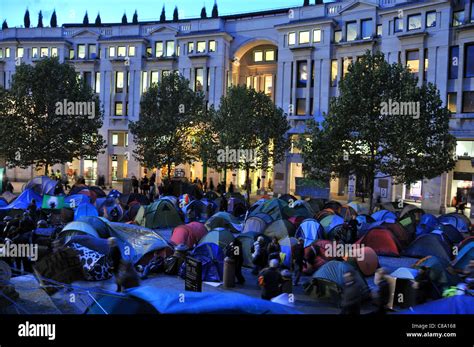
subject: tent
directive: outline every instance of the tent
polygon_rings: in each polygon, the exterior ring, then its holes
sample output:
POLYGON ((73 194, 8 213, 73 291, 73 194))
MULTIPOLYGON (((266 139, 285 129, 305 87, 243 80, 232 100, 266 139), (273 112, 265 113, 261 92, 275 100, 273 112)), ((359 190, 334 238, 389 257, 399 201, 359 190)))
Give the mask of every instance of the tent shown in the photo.
POLYGON ((66 246, 71 245, 69 244, 75 243, 81 245, 104 255, 108 255, 110 250, 107 239, 97 238, 87 234, 84 235, 76 235, 68 237, 64 244, 66 246))
POLYGON ((336 227, 344 224, 344 220, 341 216, 334 214, 333 215, 329 215, 325 217, 319 221, 324 230, 326 236, 336 227))
MULTIPOLYGON (((212 282, 221 282, 223 278, 224 254, 223 251, 220 247, 213 243, 201 243, 191 252, 190 256, 197 260, 201 262, 202 266, 202 280, 212 282)), ((180 276, 185 279, 186 271, 186 265, 187 264, 183 263, 180 270, 180 276)))
POLYGON ((193 248, 208 232, 204 225, 198 222, 191 222, 191 223, 184 225, 177 226, 173 231, 170 241, 176 245, 182 244, 186 244, 189 248, 193 248))
POLYGON ((456 295, 451 297, 450 297, 432 301, 424 304, 415 306, 405 310, 397 312, 399 314, 427 314, 431 315, 436 314, 447 314, 451 315, 466 314, 474 315, 474 297, 466 295, 456 295))
POLYGON ((387 210, 379 210, 371 215, 372 218, 377 221, 384 221, 389 223, 393 223, 397 221, 397 217, 395 213, 387 210))
POLYGON ((339 211, 339 215, 343 217, 346 222, 350 221, 351 220, 353 216, 357 216, 357 213, 351 206, 347 205, 342 205, 339 211))
POLYGON ((297 200, 292 204, 290 206, 293 210, 295 216, 297 216, 307 218, 313 218, 315 214, 314 210, 312 208, 306 201, 301 200, 297 200))
MULTIPOLYGON (((97 198, 103 198, 107 197, 107 194, 98 186, 90 186, 88 189, 94 192, 97 198)), ((119 192, 115 190, 115 192, 119 193, 120 194, 119 192)))
POLYGON ((273 222, 269 225, 267 227, 264 232, 265 235, 270 238, 276 237, 276 238, 280 239, 284 238, 288 236, 294 236, 296 229, 294 225, 290 222, 288 220, 284 220, 280 219, 273 222))
POLYGON ((267 201, 269 199, 261 198, 251 205, 247 211, 247 214, 245 219, 247 219, 248 216, 258 207, 267 201))
POLYGON ((208 243, 213 243, 222 248, 223 249, 234 240, 234 237, 232 233, 228 230, 224 228, 215 228, 200 239, 199 244, 208 243))
POLYGON ((474 236, 468 236, 470 237, 466 237, 463 241, 459 243, 458 248, 460 250, 467 245, 472 242, 474 242, 474 236))
POLYGON ((56 195, 64 192, 62 190, 58 185, 59 181, 52 179, 47 176, 39 176, 35 177, 23 186, 23 191, 31 189, 35 191, 36 194, 41 195, 56 195))
POLYGON ((252 215, 252 216, 246 219, 243 230, 243 233, 250 232, 256 232, 263 233, 267 227, 269 225, 273 222, 270 216, 266 214, 260 213, 258 214, 252 215))
POLYGON ((342 206, 342 204, 341 203, 337 201, 332 200, 327 202, 326 202, 323 208, 324 209, 330 209, 337 213, 339 213, 340 209, 342 206))
POLYGON ((135 201, 138 202, 142 205, 149 205, 150 203, 149 199, 144 195, 142 194, 135 193, 132 193, 128 194, 122 194, 119 199, 121 204, 125 206, 131 205, 130 204, 135 201))
POLYGON ((408 246, 413 239, 412 237, 407 231, 401 224, 396 222, 394 223, 389 223, 385 222, 381 225, 391 231, 392 233, 396 238, 399 242, 402 248, 408 246))
POLYGON ((152 230, 144 227, 131 224, 110 222, 111 230, 111 236, 116 237, 117 238, 117 242, 122 251, 122 254, 125 259, 130 261, 134 264, 138 264, 143 257, 148 254, 155 251, 162 251, 164 256, 171 252, 171 248, 166 240, 164 239, 158 234, 152 230), (123 251, 127 249, 127 253, 123 251))
POLYGON ((327 208, 320 210, 315 216, 315 217, 318 221, 322 221, 321 220, 329 215, 334 215, 337 213, 333 210, 328 208, 327 208))
POLYGON ((203 222, 209 218, 212 214, 212 205, 209 205, 200 200, 193 200, 182 208, 185 218, 185 223, 189 223, 193 221, 198 221, 203 222))
POLYGON ((329 261, 337 258, 331 256, 327 251, 329 247, 333 247, 333 241, 325 240, 318 240, 314 242, 309 246, 304 248, 304 256, 307 261, 306 266, 305 273, 310 274, 314 273, 318 269, 323 265, 329 261))
POLYGON ((461 280, 458 275, 453 272, 448 271, 450 264, 448 260, 444 259, 434 256, 428 256, 421 259, 415 263, 413 267, 418 268, 424 266, 430 269, 429 274, 432 283, 436 285, 440 294, 444 289, 450 286, 454 286, 458 284, 461 280))
POLYGON ((112 189, 107 195, 106 197, 108 198, 115 199, 120 199, 120 198, 122 195, 122 193, 115 189, 112 189))
POLYGON ((91 249, 81 244, 76 243, 72 242, 68 246, 73 249, 77 252, 83 269, 84 275, 86 280, 91 281, 97 281, 106 280, 112 277, 112 271, 108 262, 107 255, 91 249))
POLYGON ((60 232, 58 236, 60 237, 64 237, 78 235, 88 235, 99 238, 99 235, 95 229, 90 225, 84 222, 77 221, 73 221, 73 222, 68 223, 60 232))
POLYGON ((107 238, 111 236, 112 232, 112 228, 110 225, 108 220, 102 217, 92 216, 83 216, 78 219, 79 222, 83 222, 88 224, 93 227, 99 236, 99 237, 103 238, 107 238))
POLYGON ((376 207, 380 210, 387 210, 396 213, 399 209, 398 204, 399 206, 399 202, 385 202, 380 204, 376 207))
POLYGON ((409 204, 405 204, 399 215, 400 218, 404 218, 406 215, 410 215, 414 217, 417 223, 420 221, 421 216, 425 213, 424 210, 415 205, 409 204))
POLYGON ((464 270, 467 266, 471 260, 474 260, 474 243, 470 242, 464 247, 460 250, 455 259, 453 262, 453 266, 455 269, 464 270))
POLYGON ((390 276, 396 278, 405 279, 414 280, 418 274, 418 270, 416 269, 404 267, 400 267, 391 273, 390 276))
POLYGON ((88 217, 86 216, 94 217, 98 217, 99 215, 97 210, 95 206, 91 204, 86 202, 87 203, 82 203, 78 205, 74 212, 74 220, 78 220, 82 217, 88 217))
POLYGON ((153 204, 145 206, 141 206, 136 216, 135 221, 140 225, 151 229, 160 228, 175 227, 183 223, 177 210, 169 200, 163 199, 158 199, 153 204))
POLYGON ((257 214, 261 213, 269 215, 272 219, 274 221, 282 219, 286 219, 290 217, 295 215, 293 209, 289 207, 287 203, 280 199, 272 198, 274 199, 267 200, 255 208, 249 215, 249 217, 257 214))
POLYGON ((124 216, 124 212, 123 208, 117 200, 107 198, 106 202, 103 204, 99 211, 101 216, 102 216, 110 221, 115 222, 121 221, 122 220, 124 216))
POLYGON ((244 216, 246 213, 249 207, 245 198, 237 196, 233 196, 228 199, 227 204, 227 212, 231 213, 233 216, 237 217, 244 216))
POLYGON ((441 224, 436 227, 432 232, 433 233, 440 232, 444 239, 450 243, 451 245, 455 245, 459 243, 464 240, 464 238, 463 234, 450 224, 441 224))
POLYGON ((129 205, 127 210, 125 212, 123 219, 124 222, 134 221, 136 217, 141 206, 139 202, 134 201, 129 205))
POLYGON ((288 204, 292 202, 294 202, 298 200, 296 197, 290 194, 284 194, 280 196, 279 195, 278 199, 282 200, 288 204))
POLYGON ((0 208, 2 207, 6 207, 8 204, 7 200, 3 198, 0 197, 0 208))
POLYGON ((314 219, 306 219, 301 223, 296 232, 295 235, 296 238, 304 238, 304 247, 308 247, 315 241, 319 239, 324 239, 324 230, 320 223, 314 219))
POLYGON ((204 198, 209 199, 211 201, 213 201, 219 197, 219 193, 218 195, 215 191, 208 191, 204 194, 204 198))
POLYGON ((281 258, 282 264, 288 268, 292 267, 292 253, 293 248, 297 243, 297 242, 296 238, 292 237, 286 237, 278 241, 280 245, 281 251, 281 258))
POLYGON ((365 276, 372 276, 375 272, 379 265, 379 261, 378 257, 376 253, 372 248, 366 246, 361 248, 362 254, 361 258, 354 257, 348 258, 347 261, 356 268, 358 268, 361 273, 365 276))
POLYGON ((358 222, 358 230, 366 231, 370 228, 367 228, 368 225, 375 222, 375 221, 370 215, 364 214, 359 214, 356 218, 356 219, 358 222))
POLYGON ((347 205, 351 207, 357 214, 362 214, 367 213, 368 208, 363 205, 362 203, 354 202, 356 201, 352 201, 347 204, 347 205))
POLYGON ((419 235, 428 233, 435 229, 438 226, 439 222, 438 223, 438 218, 431 214, 426 213, 422 215, 418 224, 416 227, 416 235, 419 236, 419 235))
POLYGON ((28 206, 34 198, 37 208, 41 208, 42 201, 42 197, 33 190, 31 189, 27 189, 22 192, 18 197, 5 207, 1 207, 0 210, 26 210, 28 206))
POLYGON ((226 228, 232 232, 237 233, 242 230, 242 226, 237 218, 227 212, 218 212, 208 219, 205 224, 206 228, 210 230, 217 228, 226 228))
POLYGON ((431 255, 436 256, 443 259, 450 260, 452 253, 449 246, 444 242, 440 236, 431 233, 422 235, 415 239, 403 253, 403 255, 410 257, 418 258, 422 258, 431 255))
POLYGON ((323 209, 324 207, 325 201, 322 199, 317 199, 312 198, 305 200, 312 208, 314 211, 316 213, 323 209))
POLYGON ((261 233, 249 231, 250 232, 243 233, 237 236, 236 238, 237 238, 241 241, 242 245, 242 249, 244 261, 244 266, 249 267, 253 267, 252 256, 252 252, 251 252, 253 244, 257 239, 260 236, 264 237, 267 245, 270 241, 270 239, 261 233))
POLYGON ((377 255, 393 256, 400 257, 400 244, 391 231, 383 227, 375 227, 367 232, 364 236, 357 241, 356 244, 361 244, 367 246, 371 248, 375 251, 377 255))
POLYGON ((461 214, 455 213, 449 213, 451 214, 446 214, 439 217, 438 218, 439 223, 444 224, 449 224, 456 228, 459 231, 463 233, 468 233, 470 229, 471 224, 469 218, 461 214))
POLYGON ((73 194, 75 195, 70 195, 66 197, 65 196, 64 202, 65 206, 70 208, 74 209, 83 203, 90 203, 90 199, 88 196, 81 194, 73 194))

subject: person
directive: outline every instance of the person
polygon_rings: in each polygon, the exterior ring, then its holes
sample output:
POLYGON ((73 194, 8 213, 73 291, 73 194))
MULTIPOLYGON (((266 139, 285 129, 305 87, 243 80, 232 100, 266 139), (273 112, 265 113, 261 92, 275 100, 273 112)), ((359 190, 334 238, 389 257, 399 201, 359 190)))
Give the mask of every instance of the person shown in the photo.
POLYGON ((157 173, 153 172, 150 178, 150 182, 149 180, 150 186, 152 185, 155 185, 156 181, 156 174, 157 173))
POLYGON ((292 275, 291 272, 287 269, 285 269, 281 271, 282 280, 281 289, 281 293, 283 293, 292 294, 293 292, 292 275))
POLYGON ((456 212, 457 214, 459 210, 464 216, 464 211, 466 206, 466 202, 464 196, 461 191, 458 191, 456 195, 456 206, 455 204, 456 212))
POLYGON ((305 261, 304 254, 304 242, 303 238, 299 238, 296 245, 295 246, 293 252, 293 261, 295 276, 294 285, 298 287, 299 281, 300 279, 302 274, 305 261))
POLYGON ((425 266, 421 266, 413 284, 413 288, 416 290, 415 299, 415 304, 421 304, 426 302, 431 296, 431 282, 430 278, 429 269, 425 266))
POLYGON ((75 185, 76 183, 77 185, 78 181, 79 178, 77 169, 76 168, 73 172, 73 181, 75 185))
POLYGON ((214 191, 215 188, 214 183, 212 177, 211 177, 209 181, 209 189, 210 191, 214 191))
POLYGON ((32 218, 35 218, 37 214, 37 210, 36 199, 31 199, 31 200, 28 206, 27 205, 27 210, 32 218))
POLYGON ((160 255, 159 251, 154 251, 153 256, 153 257, 148 264, 144 267, 141 278, 143 280, 148 278, 149 273, 159 273, 162 269, 163 271, 164 263, 164 258, 160 255))
POLYGON ((280 257, 281 247, 278 241, 278 239, 277 237, 273 237, 271 242, 267 247, 268 260, 275 259, 280 260, 280 257))
POLYGON ((278 269, 279 263, 277 259, 273 259, 269 261, 269 266, 261 271, 258 278, 258 283, 261 288, 261 298, 265 300, 270 300, 275 297, 281 294, 281 286, 283 282, 282 276, 278 269))
POLYGON ((61 175, 61 180, 65 190, 70 190, 71 188, 69 184, 69 180, 67 174, 65 173, 61 175))
POLYGON ((343 274, 344 282, 344 287, 342 291, 341 306, 341 314, 359 315, 361 307, 361 287, 359 283, 355 279, 354 274, 350 271, 343 274))
POLYGON ((131 288, 139 286, 139 276, 132 262, 126 261, 122 259, 119 264, 118 274, 116 277, 117 286, 121 289, 125 290, 131 288))
POLYGON ((260 175, 257 179, 256 186, 257 186, 257 190, 260 190, 261 180, 260 175))
POLYGON ((109 239, 108 237, 109 253, 109 257, 111 264, 111 270, 114 275, 117 285, 117 292, 120 292, 122 289, 118 277, 120 269, 121 259, 122 261, 122 255, 116 239, 115 237, 110 237, 109 239))
POLYGON ((234 193, 234 184, 231 182, 230 181, 228 192, 230 193, 234 193))
POLYGON ((377 307, 376 312, 378 314, 386 314, 391 295, 390 290, 390 285, 387 279, 387 271, 383 268, 379 268, 376 272, 374 278, 374 282, 377 287, 376 298, 375 302, 377 307))
POLYGON ((352 215, 350 221, 348 222, 349 240, 350 243, 353 243, 357 241, 358 229, 358 225, 359 223, 356 217, 356 215, 352 215))
POLYGON ((251 250, 252 254, 252 261, 255 266, 252 272, 252 274, 256 275, 266 266, 267 262, 267 255, 265 245, 265 241, 263 237, 261 236, 260 235, 254 243, 251 250))
POLYGON ((133 175, 131 179, 132 186, 133 190, 133 193, 138 194, 139 190, 139 182, 136 176, 133 175))
POLYGON ((239 238, 235 238, 226 248, 226 256, 234 260, 235 268, 235 275, 237 280, 237 284, 245 284, 245 279, 242 274, 242 268, 244 260, 243 255, 243 251, 242 244, 239 238))

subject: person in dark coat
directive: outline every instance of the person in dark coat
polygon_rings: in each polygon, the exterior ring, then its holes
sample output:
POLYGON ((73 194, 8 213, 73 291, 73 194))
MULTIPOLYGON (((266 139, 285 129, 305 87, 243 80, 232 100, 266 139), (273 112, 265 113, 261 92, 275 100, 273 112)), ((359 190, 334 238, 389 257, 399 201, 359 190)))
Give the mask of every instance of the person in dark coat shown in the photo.
POLYGON ((137 176, 132 176, 131 180, 133 191, 136 194, 140 193, 139 192, 139 182, 137 178, 135 177, 137 176))
POLYGON ((256 183, 257 189, 260 190, 261 180, 260 176, 259 178, 258 176, 256 183))
POLYGON ((341 314, 358 315, 360 314, 362 292, 360 284, 356 281, 353 273, 349 271, 349 272, 344 273, 344 287, 342 291, 341 306, 341 314))
POLYGON ((278 269, 279 263, 276 259, 272 259, 269 264, 269 267, 262 270, 259 275, 258 279, 258 283, 262 290, 261 293, 261 298, 265 300, 270 300, 275 297, 281 294, 281 286, 283 282, 282 276, 278 269))
POLYGON ((111 262, 111 270, 114 275, 117 285, 117 292, 119 292, 123 289, 119 283, 118 277, 120 269, 120 265, 122 260, 122 255, 119 246, 118 246, 116 238, 112 237, 111 236, 108 240, 109 250, 109 258, 111 262))
POLYGON ((390 290, 390 285, 386 278, 387 274, 384 268, 378 268, 374 278, 374 282, 378 288, 375 302, 377 307, 376 314, 386 314, 391 295, 390 290))
POLYGON ((416 296, 415 300, 417 305, 420 304, 425 303, 431 296, 432 287, 430 277, 429 270, 430 269, 424 266, 421 266, 417 275, 414 282, 413 287, 416 291, 416 296))
POLYGON ((236 238, 226 247, 226 256, 234 260, 235 268, 235 274, 238 284, 245 284, 245 279, 242 274, 242 268, 244 260, 243 255, 242 243, 241 243, 240 239, 236 238))
POLYGON ((349 242, 352 243, 356 242, 357 240, 358 230, 358 226, 359 222, 357 220, 355 215, 352 215, 350 221, 346 224, 348 224, 349 238, 349 242))
POLYGON ((266 251, 265 242, 264 238, 260 235, 254 243, 251 249, 252 255, 252 261, 255 266, 252 272, 252 274, 256 275, 263 269, 267 266, 268 260, 268 256, 266 251))
POLYGON ((228 192, 230 193, 234 193, 234 184, 231 182, 229 185, 229 187, 228 192))
POLYGON ((278 241, 278 238, 274 237, 273 236, 272 241, 267 247, 268 260, 275 259, 280 260, 280 257, 281 247, 278 241))
POLYGON ((304 254, 304 240, 301 238, 299 238, 298 241, 293 250, 293 261, 295 276, 294 285, 298 287, 299 281, 300 279, 302 274, 305 261, 304 254))
POLYGON ((210 178, 209 183, 209 189, 210 191, 214 191, 215 188, 214 183, 212 178, 210 178))

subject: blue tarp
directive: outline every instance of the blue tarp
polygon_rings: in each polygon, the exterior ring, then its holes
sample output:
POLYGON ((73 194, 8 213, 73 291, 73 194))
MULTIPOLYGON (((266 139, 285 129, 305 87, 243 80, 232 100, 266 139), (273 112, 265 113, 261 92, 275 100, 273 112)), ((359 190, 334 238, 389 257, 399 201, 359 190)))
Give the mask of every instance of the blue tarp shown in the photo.
POLYGON ((127 294, 141 299, 153 305, 159 313, 168 314, 269 314, 299 314, 300 312, 293 308, 283 305, 237 293, 223 292, 207 293, 186 292, 185 301, 179 300, 183 292, 173 290, 163 289, 159 289, 149 286, 140 286, 126 291, 127 294))
POLYGON ((8 202, 6 200, 2 199, 0 199, 0 208, 8 206, 8 202))
POLYGON ((90 203, 81 203, 76 209, 74 213, 74 220, 78 220, 82 217, 98 217, 98 212, 95 206, 90 203))
POLYGON ((22 192, 15 200, 8 205, 4 207, 1 207, 0 209, 5 210, 17 209, 22 210, 26 210, 32 199, 35 199, 37 208, 41 208, 42 202, 42 197, 31 189, 27 189, 22 192))
POLYGON ((474 297, 466 295, 457 295, 450 297, 441 299, 433 301, 420 305, 411 308, 406 310, 399 311, 398 314, 474 314, 474 297))
POLYGON ((430 233, 432 231, 439 225, 438 218, 431 214, 423 214, 420 219, 420 221, 416 228, 416 235, 419 236, 422 234, 430 233))
POLYGON ((79 244, 102 254, 107 255, 109 251, 108 241, 104 239, 99 238, 88 235, 76 235, 68 238, 65 244, 66 246, 74 243, 79 244))
POLYGON ((58 185, 58 181, 50 178, 47 176, 40 176, 36 177, 31 180, 25 185, 24 190, 33 189, 37 194, 42 195, 55 195, 56 186, 58 185))

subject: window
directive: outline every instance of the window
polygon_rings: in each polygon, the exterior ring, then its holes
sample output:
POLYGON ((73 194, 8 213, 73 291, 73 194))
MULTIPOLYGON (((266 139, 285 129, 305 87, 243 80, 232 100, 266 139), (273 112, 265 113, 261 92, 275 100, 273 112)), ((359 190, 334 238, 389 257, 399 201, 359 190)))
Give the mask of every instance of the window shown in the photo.
POLYGON ((119 46, 117 50, 117 56, 120 57, 125 57, 127 52, 127 50, 125 46, 119 46))
POLYGON ((145 93, 148 87, 148 73, 145 71, 143 71, 142 74, 142 93, 145 93))
POLYGON ((465 78, 470 78, 474 77, 474 44, 470 44, 465 46, 465 60, 464 58, 465 66, 465 78))
POLYGON ((19 58, 23 58, 24 54, 24 49, 23 47, 19 47, 17 48, 16 57, 19 58))
POLYGON ((112 133, 112 144, 113 146, 117 146, 119 142, 119 134, 117 133, 112 133))
POLYGON ((214 40, 210 40, 209 42, 209 46, 208 51, 211 52, 215 52, 216 50, 216 41, 214 40))
POLYGON ((115 47, 109 47, 109 57, 115 57, 115 47))
MULTIPOLYGON (((71 59, 71 60, 75 58, 75 53, 74 49, 70 49, 69 52, 69 59, 71 59)), ((36 55, 35 52, 35 48, 33 48, 33 57, 37 57, 37 48, 36 51, 36 55)))
POLYGON ((115 116, 123 116, 123 106, 122 102, 115 102, 115 116))
POLYGON ((198 41, 197 44, 197 53, 201 53, 205 52, 206 48, 206 42, 204 41, 198 41))
POLYGON ((178 43, 177 48, 176 54, 179 58, 181 50, 181 47, 178 43))
POLYGON ((369 39, 371 38, 373 34, 373 30, 372 19, 365 19, 361 21, 361 35, 362 39, 369 39))
POLYGON ((415 74, 419 72, 419 52, 418 50, 414 50, 412 51, 407 51, 406 54, 406 65, 411 72, 415 74))
POLYGON ((136 47, 134 46, 129 46, 128 49, 128 56, 130 57, 134 57, 136 54, 136 47))
POLYGON ((166 55, 167 57, 171 57, 175 55, 175 42, 173 41, 167 41, 166 44, 166 55))
POLYGON ((338 69, 338 61, 334 59, 334 60, 331 61, 331 87, 335 87, 337 85, 338 69))
POLYGON ((436 27, 436 11, 430 11, 426 13, 426 26, 427 28, 436 27))
POLYGON ((152 47, 147 47, 146 50, 146 56, 148 57, 152 57, 152 47))
POLYGON ((85 59, 86 55, 86 52, 85 45, 81 44, 79 45, 77 45, 77 58, 80 59, 85 59))
POLYGON ((163 42, 160 41, 155 43, 155 56, 158 57, 163 57, 164 53, 163 48, 163 42))
POLYGON ((459 46, 452 46, 451 48, 450 46, 450 50, 449 71, 449 79, 457 79, 458 77, 459 54, 459 46))
POLYGON ((474 113, 474 91, 464 91, 463 93, 462 108, 462 112, 465 113, 474 113))
POLYGON ((297 106, 296 115, 299 116, 305 116, 306 114, 306 99, 304 98, 297 98, 297 106))
POLYGON ((203 91, 204 80, 204 76, 203 75, 204 69, 202 68, 196 68, 195 71, 195 91, 203 91))
POLYGON ((97 55, 97 49, 95 44, 90 44, 88 47, 88 51, 89 59, 96 59, 97 55))
POLYGON ((346 41, 353 41, 357 39, 357 24, 354 20, 354 22, 347 22, 346 25, 346 41))
POLYGON ((272 95, 273 81, 273 76, 271 75, 265 75, 264 80, 264 92, 267 96, 271 96, 272 95))
POLYGON ((308 44, 310 41, 310 32, 308 31, 300 31, 299 34, 299 44, 308 44))
POLYGON ((193 53, 194 53, 194 42, 189 42, 188 45, 188 54, 193 53))
POLYGON ((296 33, 294 32, 292 32, 288 34, 288 45, 295 45, 296 43, 296 33))
POLYGON ((0 59, 3 59, 3 48, 0 48, 0 59))
POLYGON ((265 61, 275 61, 275 50, 266 50, 265 53, 265 61))
POLYGON ((253 79, 253 88, 258 91, 260 91, 260 83, 259 83, 260 81, 259 76, 254 76, 253 79))
POLYGON ((297 80, 297 88, 303 88, 307 86, 308 76, 308 68, 307 61, 298 61, 297 64, 297 71, 298 75, 297 80))
POLYGON ((380 25, 377 25, 377 36, 380 37, 382 36, 382 24, 378 24, 380 25))
POLYGON ((92 73, 90 72, 84 72, 83 75, 83 81, 85 85, 93 87, 92 86, 92 73))
POLYGON ((452 26, 454 27, 462 25, 464 22, 464 11, 457 11, 453 13, 453 17, 452 26))
POLYGON ((334 31, 334 41, 335 43, 339 43, 342 39, 342 31, 338 30, 339 31, 334 31))
POLYGON ((95 72, 95 88, 94 86, 95 93, 100 94, 100 83, 101 77, 100 72, 95 72))
POLYGON ((156 84, 158 84, 159 75, 158 71, 152 71, 151 74, 151 85, 156 84))
POLYGON ((56 47, 52 47, 51 50, 51 56, 54 57, 58 57, 58 48, 56 47))
POLYGON ((115 93, 121 93, 123 92, 124 84, 124 73, 119 71, 120 72, 116 72, 115 89, 115 93))
POLYGON ((49 56, 48 55, 48 49, 47 47, 44 47, 40 48, 40 56, 41 58, 49 56))
POLYGON ((344 58, 343 59, 343 68, 342 75, 343 77, 347 74, 349 67, 352 63, 352 57, 346 57, 344 58))
POLYGON ((426 81, 427 79, 427 75, 429 64, 428 53, 428 49, 424 49, 424 63, 423 80, 426 81))
POLYGON ((415 14, 413 15, 409 15, 408 18, 408 31, 414 30, 421 29, 421 14, 415 14))
POLYGON ((261 50, 257 50, 255 51, 254 52, 254 62, 262 62, 263 60, 263 52, 261 50))
POLYGON ((450 112, 455 114, 457 111, 456 105, 457 103, 457 93, 453 92, 447 94, 447 107, 450 112))
POLYGON ((394 31, 395 33, 404 31, 403 30, 403 18, 396 17, 394 20, 394 31))
POLYGON ((10 58, 10 48, 9 47, 5 49, 5 56, 6 58, 10 58))
POLYGON ((313 42, 316 43, 321 42, 321 29, 314 29, 313 32, 313 42))

